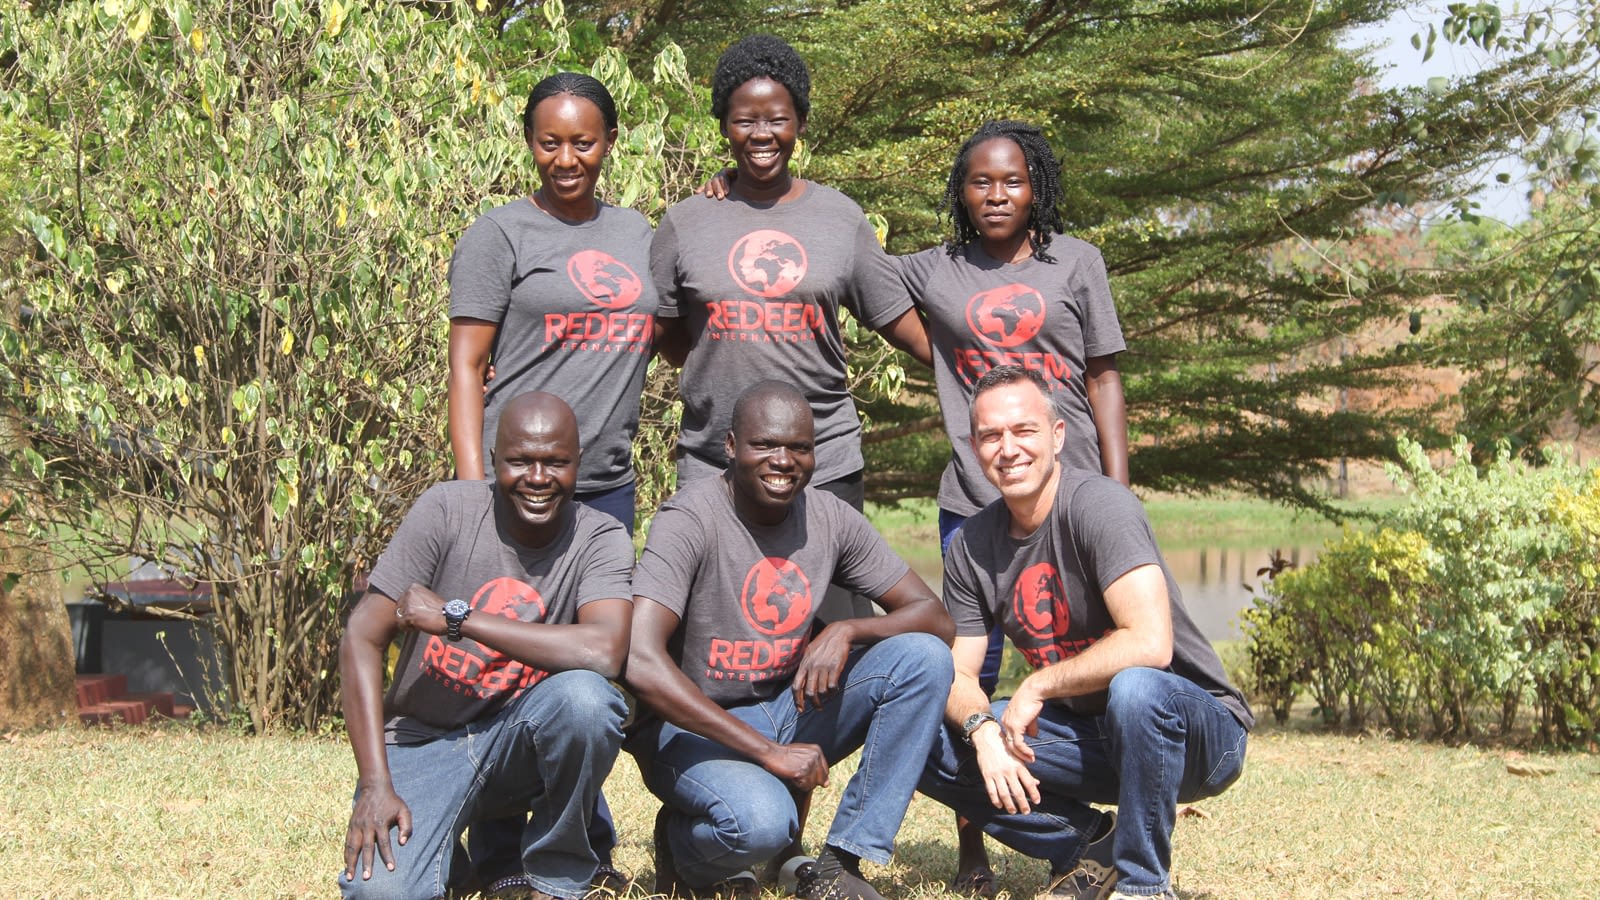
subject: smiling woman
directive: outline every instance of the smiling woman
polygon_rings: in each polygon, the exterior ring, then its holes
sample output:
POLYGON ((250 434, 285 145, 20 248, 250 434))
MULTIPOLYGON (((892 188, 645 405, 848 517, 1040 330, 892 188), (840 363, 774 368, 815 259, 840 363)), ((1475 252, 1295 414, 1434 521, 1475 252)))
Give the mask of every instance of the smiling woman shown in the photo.
POLYGON ((532 194, 486 212, 460 237, 450 266, 449 423, 458 479, 483 479, 493 465, 490 452, 499 415, 511 398, 531 390, 549 391, 584 413, 579 422, 582 457, 578 470, 577 499, 612 514, 632 532, 634 487, 631 445, 638 423, 643 381, 655 335, 656 293, 647 276, 650 226, 638 212, 606 205, 595 194, 605 161, 619 134, 615 103, 603 84, 586 74, 560 73, 540 81, 531 91, 523 115, 523 137, 539 174, 540 187, 532 194))
MULTIPOLYGON (((731 45, 719 59, 712 83, 712 108, 738 172, 726 201, 695 195, 666 211, 651 251, 651 271, 662 300, 660 315, 668 343, 675 344, 683 366, 679 387, 684 406, 677 464, 680 485, 723 471, 729 464, 727 440, 736 399, 756 383, 773 378, 798 388, 814 415, 815 484, 861 509, 863 489, 860 421, 846 385, 846 357, 839 319, 841 308, 926 363, 929 358, 923 325, 859 206, 836 190, 793 176, 789 165, 811 109, 809 69, 793 48, 777 37, 753 34, 731 45)), ((867 611, 835 593, 825 605, 825 620, 867 611)))

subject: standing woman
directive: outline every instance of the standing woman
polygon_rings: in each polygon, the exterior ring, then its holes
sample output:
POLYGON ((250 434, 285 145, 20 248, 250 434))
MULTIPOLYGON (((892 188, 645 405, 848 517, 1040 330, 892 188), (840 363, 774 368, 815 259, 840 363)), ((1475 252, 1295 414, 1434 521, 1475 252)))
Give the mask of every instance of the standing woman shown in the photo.
MULTIPOLYGON (((944 245, 899 258, 903 279, 927 319, 937 389, 952 453, 938 489, 941 547, 967 518, 1000 496, 982 473, 969 440, 969 417, 974 385, 992 366, 1008 363, 1039 370, 1051 387, 1054 406, 1067 427, 1061 464, 1098 472, 1128 485, 1127 440, 1123 390, 1115 356, 1126 348, 1101 255, 1093 245, 1061 233, 1059 165, 1040 129, 1014 120, 985 122, 960 148, 950 174, 941 212, 951 220, 955 235, 944 245)), ((963 823, 955 891, 969 895, 992 896, 996 889, 978 829, 963 823)), ((979 682, 991 693, 998 677, 1004 635, 996 628, 979 682)))
POLYGON ((631 449, 638 426, 644 378, 655 334, 656 291, 648 276, 651 227, 639 212, 603 203, 595 192, 603 163, 618 135, 614 100, 601 83, 588 75, 561 72, 541 80, 531 91, 523 116, 524 138, 533 155, 541 183, 537 192, 486 212, 459 239, 450 265, 449 430, 458 479, 482 479, 491 469, 489 454, 501 410, 512 397, 534 389, 557 394, 578 412, 582 453, 576 499, 615 516, 632 532, 635 485, 631 449), (496 376, 484 386, 491 363, 496 376))
MULTIPOLYGON (((726 201, 694 195, 667 210, 651 249, 651 272, 661 297, 660 313, 668 340, 686 347, 679 389, 684 408, 677 463, 680 484, 722 472, 729 465, 724 448, 735 400, 748 388, 768 378, 790 382, 806 394, 816 421, 814 485, 862 507, 864 490, 860 421, 848 390, 845 351, 838 318, 841 307, 925 364, 930 360, 925 331, 890 259, 885 255, 859 206, 836 190, 790 175, 789 163, 810 111, 808 68, 783 39, 753 34, 730 46, 719 59, 712 85, 712 107, 738 171, 726 201)), ((829 600, 822 615, 828 620, 861 613, 835 609, 839 600, 829 600)))
MULTIPOLYGON (((651 227, 639 212, 606 204, 595 195, 602 166, 619 134, 614 99, 599 81, 585 74, 559 73, 541 80, 531 91, 523 115, 523 132, 541 179, 538 191, 486 212, 459 239, 449 268, 450 300, 448 421, 457 479, 483 479, 492 469, 490 454, 501 411, 511 399, 532 389, 554 393, 577 411, 581 451, 576 499, 615 517, 633 533, 635 487, 631 451, 638 425, 643 384, 655 333, 656 291, 648 276, 651 227)), ((523 884, 520 853, 521 823, 497 819, 472 827, 471 857, 487 892, 523 884)), ((600 862, 594 884, 620 891, 628 879, 611 865, 616 834, 602 795, 590 828, 591 843, 600 862)))

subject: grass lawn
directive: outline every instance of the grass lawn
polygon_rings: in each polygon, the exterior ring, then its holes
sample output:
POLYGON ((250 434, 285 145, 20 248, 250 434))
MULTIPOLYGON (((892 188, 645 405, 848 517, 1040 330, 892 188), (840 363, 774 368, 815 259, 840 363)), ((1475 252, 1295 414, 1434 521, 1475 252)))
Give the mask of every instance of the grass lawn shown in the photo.
MULTIPOLYGON (((1600 844, 1600 758, 1590 755, 1549 756, 1326 735, 1265 725, 1252 739, 1245 776, 1228 792, 1180 818, 1174 850, 1179 893, 1186 898, 1461 897, 1594 897, 1594 848, 1600 844)), ((346 745, 338 738, 250 738, 227 732, 170 727, 106 730, 76 728, 5 736, 0 744, 0 896, 28 898, 332 897, 355 768, 346 745)), ((887 897, 940 897, 953 869, 953 830, 948 812, 919 796, 904 823, 896 859, 888 868, 867 867, 869 876, 887 897)), ((617 863, 648 884, 652 866, 649 837, 655 802, 642 790, 632 759, 621 759, 607 787, 623 833, 617 863)), ((1029 898, 1043 877, 1043 865, 994 848, 1002 888, 1013 898, 1029 898)), ((846 760, 817 806, 807 834, 808 847, 817 847, 852 763, 846 760)))

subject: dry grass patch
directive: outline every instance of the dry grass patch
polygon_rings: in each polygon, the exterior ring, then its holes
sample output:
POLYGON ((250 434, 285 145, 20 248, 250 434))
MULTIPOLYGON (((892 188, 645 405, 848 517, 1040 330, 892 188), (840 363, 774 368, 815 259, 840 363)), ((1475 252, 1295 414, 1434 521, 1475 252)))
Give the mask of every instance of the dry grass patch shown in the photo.
MULTIPOLYGON (((1265 727, 1252 741, 1246 774, 1233 789, 1180 818, 1175 848, 1179 893, 1184 898, 1468 897, 1473 896, 1559 897, 1598 896, 1593 880, 1594 847, 1600 844, 1600 758, 1590 755, 1553 756, 1334 736, 1265 727)), ((66 729, 7 737, 0 745, 0 896, 32 898, 332 897, 355 766, 342 738, 257 738, 171 726, 152 729, 66 729)), ((867 867, 869 876, 889 898, 940 898, 953 871, 953 824, 949 812, 919 796, 901 831, 898 855, 890 867, 867 867)), ((647 885, 651 876, 650 829, 655 807, 626 756, 613 774, 607 792, 624 835, 616 861, 647 885)), ((1012 898, 1029 898, 1045 874, 1043 865, 992 845, 1002 888, 1012 898)), ((848 761, 818 799, 806 842, 817 847, 850 768, 848 761)))

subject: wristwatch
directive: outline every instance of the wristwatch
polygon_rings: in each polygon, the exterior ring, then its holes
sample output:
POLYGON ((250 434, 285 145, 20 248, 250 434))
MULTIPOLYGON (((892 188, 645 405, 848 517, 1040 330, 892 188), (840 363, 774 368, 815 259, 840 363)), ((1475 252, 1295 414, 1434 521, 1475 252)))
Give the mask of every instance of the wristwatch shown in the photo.
POLYGON ((989 722, 997 722, 997 718, 988 711, 974 713, 965 719, 962 727, 963 739, 971 745, 973 733, 982 725, 989 722))
POLYGON ((462 640, 461 626, 472 610, 466 601, 457 598, 449 601, 443 606, 443 613, 446 623, 446 638, 453 642, 462 640))

